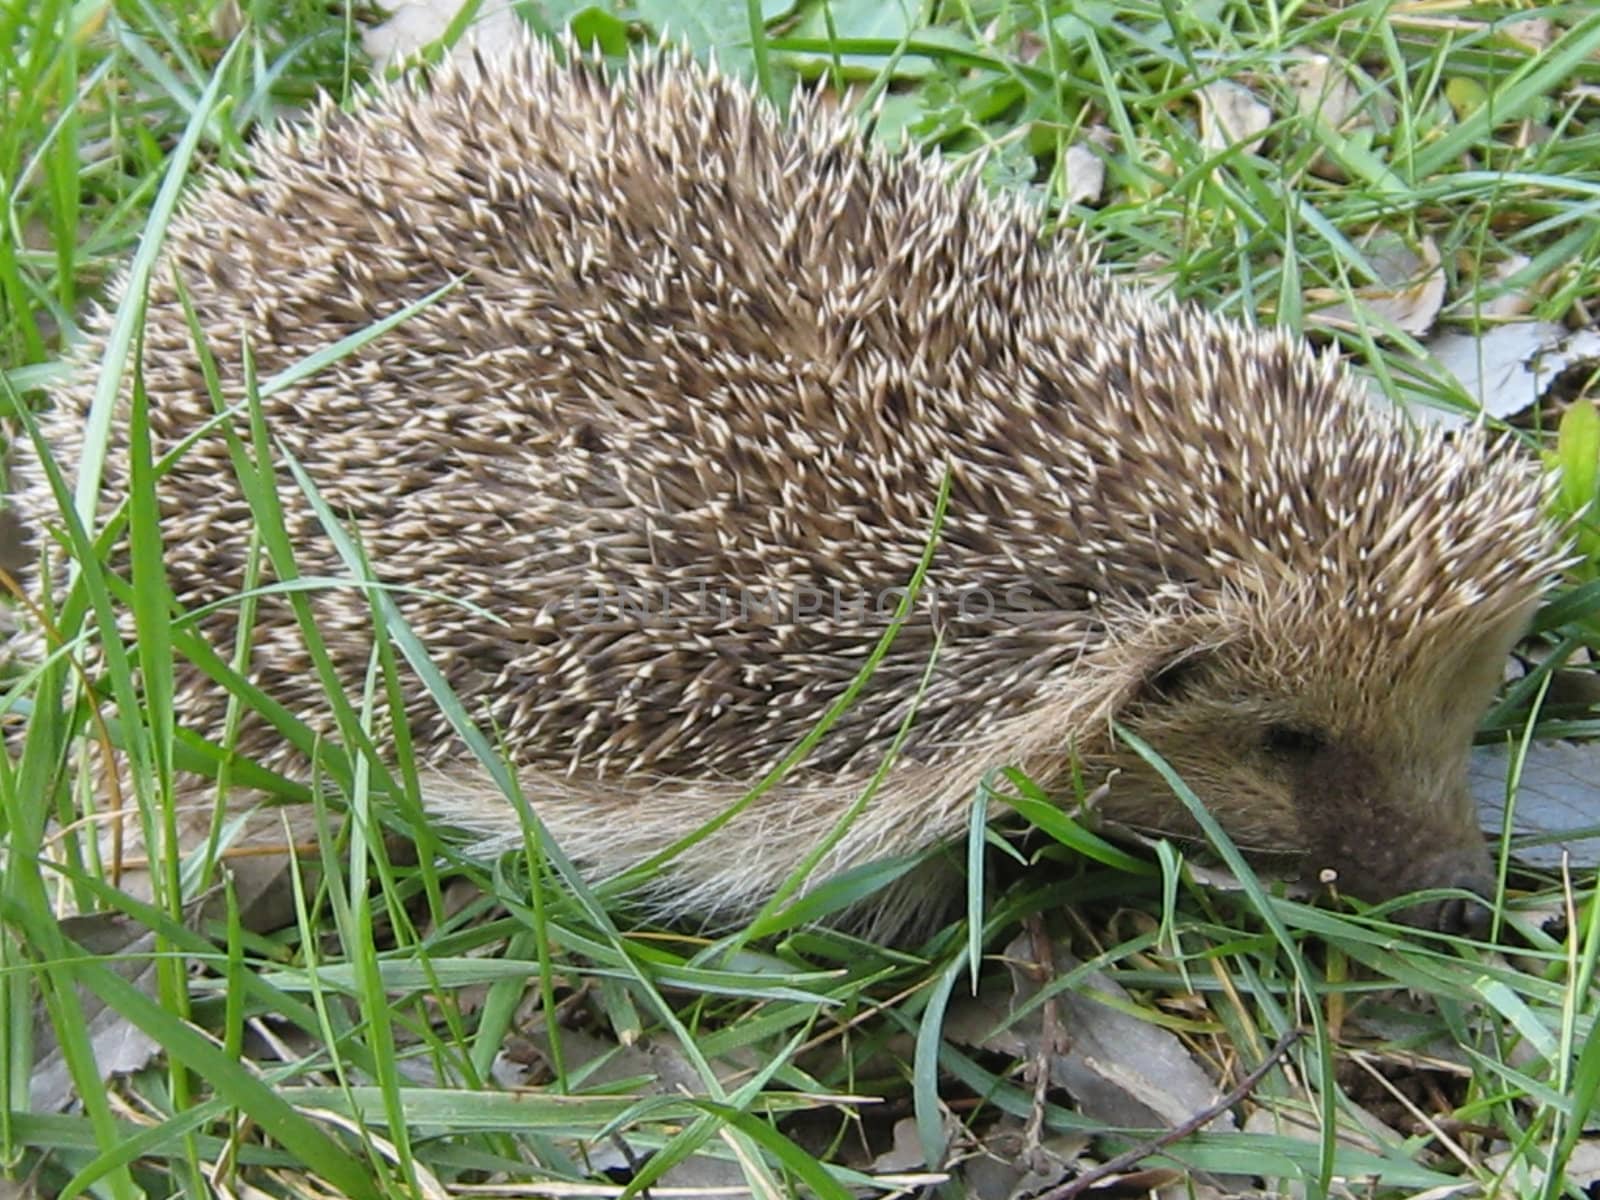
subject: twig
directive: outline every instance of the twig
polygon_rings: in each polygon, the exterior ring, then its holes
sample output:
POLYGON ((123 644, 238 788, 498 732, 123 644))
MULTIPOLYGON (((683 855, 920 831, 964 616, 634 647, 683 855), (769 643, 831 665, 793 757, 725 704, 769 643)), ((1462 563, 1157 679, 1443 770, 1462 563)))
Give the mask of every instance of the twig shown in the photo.
MULTIPOLYGON (((1041 1006, 1041 1038, 1030 1069, 1033 1076, 1033 1105, 1025 1130, 1026 1153, 1031 1155, 1040 1148, 1046 1109, 1046 1100, 1051 1082, 1050 1064, 1055 1057, 1066 1052, 1069 1044, 1061 1025, 1057 996, 1051 995, 1041 1006)), ((1042 919, 1036 914, 1024 919, 1023 925, 1029 935, 1033 961, 1024 968, 1042 988, 1048 982, 1055 969, 1052 944, 1044 929, 1042 919)))

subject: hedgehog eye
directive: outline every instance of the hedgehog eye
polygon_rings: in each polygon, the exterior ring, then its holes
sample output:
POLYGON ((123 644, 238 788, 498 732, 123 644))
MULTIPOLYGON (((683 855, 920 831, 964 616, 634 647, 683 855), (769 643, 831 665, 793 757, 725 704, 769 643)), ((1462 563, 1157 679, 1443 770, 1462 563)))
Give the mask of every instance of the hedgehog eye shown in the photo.
POLYGON ((1266 728, 1263 735, 1263 746, 1270 754, 1283 757, 1304 757, 1323 749, 1327 743, 1325 735, 1317 729, 1289 724, 1273 724, 1266 728))

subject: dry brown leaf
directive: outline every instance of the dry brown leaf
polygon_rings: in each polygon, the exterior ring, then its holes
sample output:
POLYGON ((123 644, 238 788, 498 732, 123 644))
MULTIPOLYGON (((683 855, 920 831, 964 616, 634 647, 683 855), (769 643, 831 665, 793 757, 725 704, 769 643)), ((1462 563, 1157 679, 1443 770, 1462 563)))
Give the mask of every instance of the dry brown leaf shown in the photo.
MULTIPOLYGON (((1061 1026, 1070 1044, 1066 1050, 1045 1053, 1052 1084, 1066 1090, 1085 1114, 1110 1123, 1139 1128, 1169 1128, 1217 1102, 1222 1093, 1174 1034, 1123 1009, 1134 1004, 1125 991, 1101 973, 1092 973, 1077 988, 1056 996, 1061 1026)), ((1032 953, 1027 933, 1008 946, 1003 954, 1011 965, 1011 994, 1004 997, 991 988, 955 1006, 946 1022, 946 1036, 957 1042, 1032 1060, 1043 1053, 1043 1024, 1038 1011, 1007 1025, 1008 1015, 1028 1002, 1041 988, 1026 969, 1032 953)), ((1054 948, 1053 978, 1080 965, 1063 948, 1054 948)), ((1208 1128, 1234 1129, 1233 1116, 1224 1112, 1208 1128)))
POLYGON ((1300 115, 1317 120, 1331 128, 1342 129, 1355 111, 1360 100, 1360 94, 1341 64, 1326 54, 1300 49, 1294 53, 1295 61, 1285 70, 1284 78, 1300 115))
MULTIPOLYGON (((1436 362, 1459 381, 1464 391, 1490 416, 1501 418, 1513 416, 1538 404, 1555 379, 1571 368, 1588 363, 1600 368, 1600 330, 1572 331, 1552 322, 1522 321, 1497 326, 1477 335, 1453 332, 1438 335, 1429 342, 1428 350, 1436 362)), ((1427 419, 1446 427, 1456 427, 1467 419, 1447 412, 1428 410, 1427 419)))
MULTIPOLYGON (((222 867, 228 874, 245 929, 260 932, 281 928, 295 919, 294 901, 288 871, 294 851, 314 845, 318 835, 315 808, 305 804, 248 806, 248 799, 236 792, 218 847, 222 867)), ((151 854, 143 843, 143 827, 133 803, 131 789, 124 778, 120 809, 81 814, 73 826, 76 833, 92 832, 107 881, 138 901, 153 902, 154 896, 150 870, 151 854)), ((208 845, 215 808, 209 798, 176 804, 173 823, 177 844, 156 853, 159 859, 169 852, 188 857, 208 845)), ((206 915, 221 917, 225 898, 218 890, 209 899, 206 915)), ((54 854, 65 831, 53 829, 46 847, 54 854)), ((313 862, 302 862, 299 869, 310 874, 318 870, 313 862)))
POLYGON ((966 1194, 978 1200, 1020 1200, 1037 1195, 1093 1164, 1093 1160, 1085 1161, 1091 1140, 1083 1134, 1053 1134, 1036 1139, 1031 1136, 1026 1123, 1014 1117, 1004 1116, 985 1132, 978 1149, 959 1163, 951 1174, 963 1184, 966 1194))
MULTIPOLYGON (((380 70, 401 62, 443 35, 463 5, 463 0, 378 0, 378 6, 389 14, 388 20, 363 30, 361 37, 362 47, 380 70)), ((471 25, 452 49, 451 56, 468 74, 474 71, 473 53, 490 56, 506 52, 520 42, 521 24, 515 13, 512 0, 484 0, 471 25)))
MULTIPOLYGON (((148 999, 156 998, 156 938, 150 929, 122 915, 101 913, 62 920, 62 933, 113 970, 148 999)), ((79 989, 79 1008, 85 1018, 86 1031, 102 1081, 148 1067, 161 1051, 160 1044, 87 989, 79 989)), ((29 1082, 31 1109, 40 1112, 58 1112, 73 1106, 79 1098, 42 1001, 35 1015, 34 1070, 29 1082)), ((195 919, 192 911, 186 918, 193 927, 195 919)))
MULTIPOLYGON (((1557 869, 1568 863, 1574 868, 1589 869, 1600 863, 1600 837, 1591 832, 1600 824, 1600 808, 1593 782, 1600 773, 1600 743, 1547 741, 1534 742, 1523 757, 1512 818, 1514 857, 1535 867, 1557 869), (1517 839, 1552 839, 1533 845, 1517 845, 1517 839)), ((1477 803, 1484 830, 1498 836, 1504 824, 1506 780, 1512 759, 1505 746, 1476 747, 1469 765, 1469 790, 1477 803)))
POLYGON ((1425 238, 1415 251, 1406 247, 1396 239, 1387 239, 1377 254, 1369 248, 1369 259, 1380 281, 1355 290, 1352 304, 1340 291, 1324 288, 1307 289, 1305 296, 1308 309, 1305 322, 1310 326, 1351 331, 1365 327, 1381 335, 1388 326, 1416 336, 1431 330, 1444 301, 1446 283, 1439 252, 1431 238, 1425 238))
MULTIPOLYGON (((896 1121, 892 1128, 892 1146, 874 1158, 870 1166, 873 1173, 889 1173, 922 1170, 926 1164, 915 1117, 905 1117, 896 1121)), ((947 1120, 946 1139, 947 1144, 959 1131, 947 1120)))
MULTIPOLYGON (((1295 111, 1304 119, 1313 122, 1354 143, 1369 144, 1378 126, 1393 123, 1397 106, 1385 89, 1374 86, 1358 65, 1306 48, 1299 48, 1291 53, 1291 65, 1284 71, 1284 82, 1294 99, 1295 111)), ((1348 172, 1336 157, 1320 150, 1311 161, 1309 170, 1323 178, 1338 182, 1348 181, 1348 172)))
MULTIPOLYGON (((1450 306, 1451 313, 1486 320, 1508 319, 1524 316, 1532 309, 1536 295, 1527 290, 1514 289, 1504 285, 1530 265, 1532 260, 1521 254, 1512 254, 1494 264, 1488 272, 1478 280, 1476 289, 1450 306)), ((1462 265, 1465 271, 1472 271, 1472 264, 1468 263, 1462 265)))
POLYGON ((1065 155, 1064 174, 1066 182, 1064 200, 1066 204, 1093 203, 1101 199, 1103 193, 1105 177, 1105 162, 1086 143, 1080 142, 1069 147, 1065 155))
MULTIPOLYGON (((1505 1176, 1502 1186, 1488 1200, 1520 1200, 1524 1197, 1545 1194, 1545 1174, 1529 1161, 1527 1156, 1510 1149, 1486 1156, 1484 1167, 1496 1177, 1505 1176)), ((1600 1182, 1600 1140, 1590 1137, 1577 1142, 1562 1172, 1568 1193, 1589 1194, 1596 1182, 1600 1182)))
MULTIPOLYGON (((1304 1102, 1288 1098, 1278 1098, 1255 1108, 1245 1122, 1244 1132, 1266 1136, 1285 1136, 1309 1143, 1318 1143, 1322 1138, 1320 1113, 1304 1102)), ((1372 1114, 1346 1097, 1341 1107, 1336 1140, 1339 1145, 1378 1155, 1403 1143, 1401 1136, 1372 1114)), ((1303 1197, 1308 1194, 1303 1184, 1286 1180, 1284 1195, 1303 1197)))
POLYGON ((1241 143, 1246 152, 1253 153, 1259 149, 1264 139, 1261 135, 1271 125, 1272 110, 1243 85, 1227 80, 1218 80, 1199 89, 1197 93, 1200 109, 1201 144, 1207 151, 1220 152, 1241 143))
POLYGON ((1561 31, 1551 19, 1540 17, 1532 17, 1506 22, 1498 26, 1500 35, 1536 54, 1548 49, 1560 37, 1561 31))

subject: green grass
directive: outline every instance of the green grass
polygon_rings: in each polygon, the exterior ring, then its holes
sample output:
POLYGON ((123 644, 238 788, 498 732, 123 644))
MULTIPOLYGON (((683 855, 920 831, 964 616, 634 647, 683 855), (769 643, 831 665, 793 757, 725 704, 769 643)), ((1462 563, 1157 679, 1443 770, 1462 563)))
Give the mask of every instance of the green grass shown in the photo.
MULTIPOLYGON (((1150 871, 1033 801, 1042 832, 1021 852, 993 844, 970 855, 990 873, 1023 852, 1034 863, 971 928, 956 922, 911 951, 881 948, 798 920, 883 880, 851 879, 722 940, 632 927, 616 888, 587 889, 553 846, 491 864, 462 861, 420 815, 418 771, 404 738, 381 732, 416 643, 374 584, 379 640, 363 692, 346 698, 335 684, 306 600, 316 581, 288 582, 316 665, 339 700, 340 744, 326 743, 239 678, 248 647, 205 647, 168 611, 142 402, 134 403, 132 498, 120 518, 133 550, 127 581, 97 565, 105 529, 75 528, 75 583, 49 621, 67 650, 15 669, 9 704, 30 723, 0 765, 5 872, 0 895, 0 1166, 45 1194, 207 1195, 214 1179, 286 1195, 312 1175, 335 1195, 421 1195, 467 1183, 604 1182, 596 1163, 630 1158, 633 1190, 673 1182, 668 1167, 709 1159, 762 1194, 889 1194, 945 1167, 962 1131, 992 1139, 1008 1120, 1042 1119, 1042 1133, 1095 1132, 1106 1155, 1140 1141, 1038 1093, 1013 1054, 947 1032, 978 974, 989 997, 1007 995, 1002 951, 1027 913, 1067 913, 1057 940, 1128 989, 1122 1007, 1175 1034, 1220 1075, 1237 1079, 1289 1028, 1313 1031, 1237 1110, 1267 1114, 1247 1132, 1206 1131, 1164 1148, 1156 1163, 1328 1190, 1343 1178, 1361 1195, 1407 1197, 1474 1180, 1489 1195, 1581 1195, 1562 1169, 1595 1118, 1600 1038, 1591 1038, 1600 926, 1590 879, 1509 898, 1503 953, 1284 901, 1253 881, 1231 898, 1189 883, 1166 848, 1150 871), (130 764, 118 803, 137 814, 144 846, 172 844, 179 768, 285 791, 309 836, 279 923, 252 921, 224 806, 199 852, 162 855, 137 899, 72 814, 110 802, 89 788, 96 744, 117 744, 130 764), (189 659, 318 762, 317 786, 274 780, 172 726, 173 656, 189 659), (54 1070, 80 1100, 66 1113, 34 1111, 29 1084, 54 1070), (903 1117, 925 1161, 868 1175, 903 1117), (81 649, 97 644, 104 724, 84 720, 81 649), (107 1028, 140 1032, 115 1079, 99 1082, 107 1028), (1570 916, 1564 941, 1524 914, 1554 900, 1570 916), (1355 1138, 1361 1109, 1382 1113, 1391 1127, 1355 1138), (533 1064, 520 1091, 502 1086, 516 1061, 533 1064), (1280 1123, 1299 1113, 1314 1132, 1294 1137, 1280 1123)), ((806 75, 875 106, 878 137, 935 146, 1085 231, 1114 273, 1246 320, 1306 325, 1309 295, 1354 296, 1382 275, 1381 246, 1432 243, 1447 275, 1445 326, 1473 330, 1503 261, 1527 259, 1509 284, 1546 320, 1582 320, 1600 293, 1600 100, 1600 20, 1586 4, 1543 9, 1267 3, 950 5, 908 16, 892 5, 806 1, 771 18, 753 47, 745 4, 643 4, 619 18, 573 5, 525 6, 541 28, 575 23, 612 49, 671 28, 782 99, 806 75), (1261 151, 1210 148, 1198 132, 1199 89, 1219 80, 1244 84, 1272 113, 1261 151), (1355 117, 1336 129, 1295 108, 1287 73, 1301 49, 1326 55, 1350 88, 1355 117), (1095 144, 1107 177, 1099 199, 1069 203, 1068 148, 1095 144), (1534 54, 1510 19, 1550 21, 1549 43, 1534 54)), ((261 121, 325 88, 343 96, 368 73, 339 3, 239 4, 240 22, 220 21, 221 4, 11 2, 0 9, 0 182, 8 228, 0 241, 0 401, 22 439, 83 311, 118 270, 146 271, 178 188, 205 163, 230 163, 261 121)), ((1379 305, 1330 334, 1386 391, 1449 408, 1467 400, 1379 305)), ((271 493, 271 433, 259 424, 233 448, 259 521, 260 561, 294 581, 293 548, 271 493)), ((1556 598, 1540 636, 1568 651, 1600 642, 1591 592, 1556 598)), ((1569 510, 1593 491, 1593 429, 1565 432, 1569 510)), ((1522 732, 1547 676, 1535 671, 1490 718, 1493 729, 1522 732)), ((1019 1022, 1079 982, 1070 968, 1008 1018, 1019 1022)), ((99 468, 62 463, 62 509, 84 511, 71 481, 99 468)), ((120 313, 121 353, 137 343, 138 312, 120 313)), ((372 582, 358 546, 344 544, 350 577, 372 582)), ((461 729, 469 719, 437 680, 433 691, 461 729)), ((294 380, 255 380, 256 397, 294 380)))

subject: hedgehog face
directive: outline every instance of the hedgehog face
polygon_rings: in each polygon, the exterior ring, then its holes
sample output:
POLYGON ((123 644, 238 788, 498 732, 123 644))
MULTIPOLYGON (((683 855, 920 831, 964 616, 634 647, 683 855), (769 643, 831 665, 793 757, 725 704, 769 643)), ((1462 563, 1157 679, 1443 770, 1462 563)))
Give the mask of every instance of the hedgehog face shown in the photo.
MULTIPOLYGON (((1240 848, 1255 855, 1290 855, 1299 862, 1301 877, 1374 902, 1422 889, 1454 887, 1486 896, 1494 883, 1465 776, 1473 729, 1490 699, 1510 646, 1526 621, 1519 611, 1484 634, 1427 640, 1437 650, 1406 658, 1407 645, 1373 645, 1365 654, 1346 639, 1318 651, 1313 641, 1240 641, 1213 647, 1154 674, 1121 719, 1157 749, 1205 802, 1240 848)), ((1106 812, 1147 828, 1183 834, 1196 832, 1185 810, 1148 766, 1130 754, 1120 757, 1106 812)), ((1486 907, 1456 898, 1419 905, 1401 914, 1415 924, 1457 933, 1481 931, 1489 918, 1486 907)))

